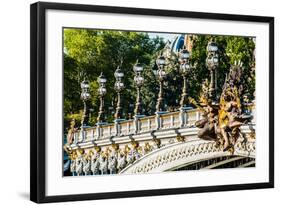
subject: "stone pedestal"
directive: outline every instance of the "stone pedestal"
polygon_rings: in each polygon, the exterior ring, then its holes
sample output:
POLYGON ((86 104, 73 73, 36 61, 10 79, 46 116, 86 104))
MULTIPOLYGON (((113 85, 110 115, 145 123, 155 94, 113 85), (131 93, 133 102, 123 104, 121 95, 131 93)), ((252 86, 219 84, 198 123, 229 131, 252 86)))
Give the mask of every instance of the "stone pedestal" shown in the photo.
POLYGON ((116 134, 114 135, 119 136, 121 135, 121 129, 120 122, 125 121, 125 119, 115 119, 114 122, 115 128, 115 132, 116 134))
POLYGON ((180 114, 179 112, 180 116, 179 115, 180 122, 180 127, 183 127, 187 125, 188 123, 188 116, 187 111, 192 109, 194 108, 187 106, 189 107, 181 107, 180 110, 180 114))
POLYGON ((134 129, 135 133, 137 133, 141 130, 140 121, 139 119, 144 117, 146 115, 135 115, 134 118, 134 125, 135 131, 134 129))
POLYGON ((162 126, 162 122, 161 115, 167 113, 167 111, 157 111, 159 112, 155 112, 156 116, 155 120, 156 128, 156 129, 160 129, 162 126))
POLYGON ((97 139, 99 139, 103 136, 102 129, 102 125, 105 125, 109 123, 105 122, 98 122, 97 124, 96 122, 97 129, 96 127, 97 133, 97 139))

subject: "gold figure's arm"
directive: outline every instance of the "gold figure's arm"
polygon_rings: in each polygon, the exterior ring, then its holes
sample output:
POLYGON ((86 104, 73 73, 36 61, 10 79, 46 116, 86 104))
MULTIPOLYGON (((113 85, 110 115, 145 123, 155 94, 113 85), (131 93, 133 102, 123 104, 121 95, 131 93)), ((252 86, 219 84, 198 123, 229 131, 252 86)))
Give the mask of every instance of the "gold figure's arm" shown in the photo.
POLYGON ((194 106, 195 104, 195 107, 199 109, 201 111, 205 113, 206 112, 201 105, 198 104, 194 98, 190 97, 188 97, 188 98, 191 104, 192 103, 194 106))

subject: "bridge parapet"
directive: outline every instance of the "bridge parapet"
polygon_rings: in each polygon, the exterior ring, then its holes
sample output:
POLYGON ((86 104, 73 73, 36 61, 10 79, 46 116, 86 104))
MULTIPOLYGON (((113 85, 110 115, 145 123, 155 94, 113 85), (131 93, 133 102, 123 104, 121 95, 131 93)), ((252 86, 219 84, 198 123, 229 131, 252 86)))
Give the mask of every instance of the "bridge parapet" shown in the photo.
POLYGON ((201 118, 201 112, 197 109, 190 110, 181 111, 173 112, 169 112, 155 115, 151 116, 146 116, 133 119, 98 125, 93 127, 88 127, 80 130, 74 133, 74 144, 78 144, 87 142, 91 141, 106 140, 104 139, 118 140, 117 138, 134 135, 141 136, 140 134, 159 130, 164 130, 187 127, 194 127, 195 122, 201 118))

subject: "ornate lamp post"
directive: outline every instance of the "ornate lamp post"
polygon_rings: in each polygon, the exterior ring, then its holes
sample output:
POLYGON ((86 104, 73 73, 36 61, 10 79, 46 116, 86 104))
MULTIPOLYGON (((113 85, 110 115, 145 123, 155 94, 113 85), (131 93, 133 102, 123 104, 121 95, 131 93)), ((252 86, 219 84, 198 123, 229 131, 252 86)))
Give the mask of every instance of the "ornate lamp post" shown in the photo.
POLYGON ((160 55, 156 61, 156 62, 158 69, 156 72, 156 75, 159 82, 159 90, 157 102, 156 107, 156 116, 155 121, 156 125, 156 129, 160 129, 162 124, 162 120, 161 115, 162 114, 166 112, 165 109, 163 93, 163 85, 166 78, 166 73, 164 69, 164 68, 166 64, 166 60, 164 56, 162 54, 161 57, 160 55))
POLYGON ((208 52, 206 61, 206 65, 211 74, 211 78, 209 90, 209 95, 212 101, 212 104, 217 104, 217 69, 219 61, 218 54, 218 48, 217 44, 213 41, 212 41, 208 43, 207 48, 207 52, 208 52))
POLYGON ((119 122, 123 120, 122 118, 122 114, 121 97, 121 93, 124 89, 125 87, 123 81, 122 83, 123 76, 124 78, 124 73, 122 71, 118 66, 114 74, 116 81, 114 87, 114 88, 117 93, 117 103, 115 115, 115 125, 116 135, 119 136, 121 131, 119 122))
POLYGON ((163 91, 163 87, 164 81, 166 77, 166 71, 165 73, 164 68, 166 64, 166 60, 163 55, 159 56, 157 60, 156 59, 156 63, 158 67, 157 73, 156 73, 158 81, 159 81, 159 90, 157 102, 156 107, 156 111, 157 113, 161 112, 165 112, 164 103, 163 91))
POLYGON ((180 63, 180 73, 182 74, 183 80, 183 86, 180 104, 180 117, 179 115, 180 122, 180 126, 183 127, 187 125, 188 124, 187 110, 192 109, 192 108, 189 103, 188 94, 188 78, 187 80, 188 75, 190 72, 191 68, 189 60, 190 56, 190 55, 189 51, 185 48, 180 51, 179 59, 180 63))
POLYGON ((180 71, 182 75, 183 79, 183 86, 181 98, 180 105, 181 105, 181 109, 189 109, 193 108, 189 105, 188 94, 188 80, 187 78, 189 73, 191 69, 190 62, 189 63, 190 54, 188 50, 184 48, 184 49, 181 50, 180 55, 180 59, 179 59, 181 64, 180 67, 180 71))
POLYGON ((135 73, 134 81, 136 85, 137 89, 137 97, 136 101, 135 108, 134 112, 135 116, 141 116, 142 114, 142 102, 141 93, 141 88, 144 83, 144 79, 141 74, 142 74, 143 70, 143 68, 138 62, 133 68, 133 69, 135 73))
POLYGON ((124 89, 125 87, 123 81, 122 83, 123 76, 124 78, 124 73, 122 71, 118 66, 114 74, 114 75, 116 79, 116 81, 114 87, 114 88, 117 93, 117 105, 115 115, 115 120, 121 119, 122 118, 122 114, 121 99, 121 94, 120 94, 124 89))
POLYGON ((88 103, 91 96, 89 92, 89 83, 85 78, 81 83, 81 90, 82 88, 81 96, 80 96, 82 101, 83 101, 84 106, 82 119, 81 122, 81 127, 82 129, 89 126, 88 124, 89 120, 89 107, 88 103))
POLYGON ((107 91, 105 85, 107 81, 107 80, 103 74, 102 72, 99 77, 97 81, 99 85, 98 94, 99 94, 100 102, 99 110, 97 120, 97 124, 103 124, 105 120, 105 116, 104 99, 105 96, 107 91))
POLYGON ((135 73, 134 81, 136 85, 137 89, 137 97, 134 112, 134 120, 135 132, 136 134, 139 130, 140 126, 139 122, 139 118, 143 117, 145 115, 142 115, 142 100, 140 90, 141 92, 141 88, 144 83, 144 78, 142 77, 143 67, 138 63, 136 63, 133 68, 133 69, 135 73))

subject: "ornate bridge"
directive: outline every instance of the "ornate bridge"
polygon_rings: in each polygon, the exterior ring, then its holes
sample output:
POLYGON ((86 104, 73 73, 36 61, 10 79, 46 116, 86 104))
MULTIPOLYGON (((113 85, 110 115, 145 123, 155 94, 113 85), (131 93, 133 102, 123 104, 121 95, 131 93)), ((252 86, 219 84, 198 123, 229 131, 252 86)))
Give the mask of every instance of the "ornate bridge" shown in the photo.
MULTIPOLYGON (((255 165, 255 136, 254 131, 255 127, 254 120, 244 125, 240 128, 242 134, 235 144, 233 153, 228 151, 224 151, 222 146, 218 145, 216 141, 199 139, 197 134, 199 129, 195 127, 195 122, 202 119, 201 112, 197 109, 165 113, 152 116, 138 118, 131 120, 121 121, 111 124, 105 124, 93 127, 89 127, 74 133, 74 142, 69 146, 69 150, 78 152, 76 159, 81 161, 80 170, 77 167, 72 169, 72 173, 80 175, 88 174, 127 173, 161 172, 165 171, 195 169, 228 167, 246 167, 255 165), (99 167, 95 172, 95 165, 98 161, 99 167), (105 163, 106 168, 101 169, 102 163, 105 163)), ((76 164, 75 160, 71 163, 76 164)))

